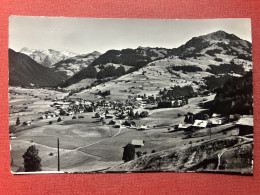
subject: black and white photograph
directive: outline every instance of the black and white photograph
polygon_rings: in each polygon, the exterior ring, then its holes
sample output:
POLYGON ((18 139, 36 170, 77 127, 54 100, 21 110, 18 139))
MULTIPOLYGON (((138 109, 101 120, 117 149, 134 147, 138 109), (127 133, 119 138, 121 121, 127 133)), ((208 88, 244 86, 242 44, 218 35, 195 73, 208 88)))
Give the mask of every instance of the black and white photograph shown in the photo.
POLYGON ((253 90, 251 20, 247 18, 195 19, 139 19, 50 17, 38 16, 9 16, 9 128, 11 173, 16 174, 49 173, 122 173, 149 172, 198 172, 223 174, 253 175, 253 147, 254 141, 253 126, 253 90))

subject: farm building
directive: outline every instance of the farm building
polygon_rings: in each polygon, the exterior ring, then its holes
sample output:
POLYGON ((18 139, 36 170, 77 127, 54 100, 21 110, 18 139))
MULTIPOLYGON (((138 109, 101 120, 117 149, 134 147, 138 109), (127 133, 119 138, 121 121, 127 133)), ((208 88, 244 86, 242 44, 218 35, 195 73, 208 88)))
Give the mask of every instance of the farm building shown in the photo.
POLYGON ((109 114, 107 114, 106 113, 105 118, 114 118, 114 116, 109 114))
POLYGON ((116 128, 121 128, 121 124, 119 123, 117 123, 113 126, 116 128))
POLYGON ((137 148, 144 146, 144 140, 141 140, 133 139, 131 143, 133 145, 137 148))
POLYGON ((189 128, 193 125, 187 124, 179 124, 178 127, 179 130, 186 130, 191 129, 189 128))
POLYGON ((209 122, 211 122, 212 126, 215 126, 223 124, 223 120, 218 118, 211 118, 210 120, 209 118, 209 122))
POLYGON ((142 101, 142 98, 137 97, 136 100, 138 101, 142 101))
POLYGON ((239 135, 241 136, 249 134, 252 134, 253 132, 253 117, 251 116, 243 116, 245 117, 241 117, 236 124, 239 128, 239 135))
POLYGON ((137 129, 140 130, 146 130, 148 127, 144 125, 142 125, 137 129))
POLYGON ((208 124, 208 121, 204 120, 195 120, 194 124, 191 126, 198 128, 206 128, 208 124))
POLYGON ((213 113, 212 115, 213 119, 215 117, 220 117, 222 115, 215 113, 213 113))
POLYGON ((26 121, 22 123, 24 124, 22 125, 26 126, 30 126, 31 125, 31 121, 26 121))

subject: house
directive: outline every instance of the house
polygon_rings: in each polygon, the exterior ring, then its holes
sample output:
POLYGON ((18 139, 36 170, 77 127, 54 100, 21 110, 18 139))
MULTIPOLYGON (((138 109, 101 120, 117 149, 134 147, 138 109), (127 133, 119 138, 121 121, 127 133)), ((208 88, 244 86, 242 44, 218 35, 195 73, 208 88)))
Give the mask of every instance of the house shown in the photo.
POLYGON ((193 127, 202 128, 206 128, 208 124, 208 121, 204 120, 195 120, 194 124, 192 125, 193 127))
POLYGON ((238 120, 236 124, 239 128, 239 135, 241 136, 251 134, 253 133, 253 116, 244 116, 242 117, 238 120))
POLYGON ((131 143, 133 145, 137 148, 144 146, 144 140, 141 140, 133 139, 131 143))
POLYGON ((144 130, 148 129, 148 127, 144 125, 142 125, 137 129, 140 130, 144 130))
POLYGON ((115 125, 117 123, 113 120, 112 119, 109 123, 109 125, 115 125))
POLYGON ((222 120, 218 118, 213 118, 209 119, 209 122, 211 122, 212 126, 215 126, 223 124, 223 120, 222 120))
POLYGON ((105 117, 106 119, 111 118, 115 117, 114 116, 109 114, 106 114, 105 117))
POLYGON ((116 128, 120 128, 121 126, 121 124, 119 123, 117 123, 113 126, 116 128))
POLYGON ((22 125, 26 126, 30 126, 31 125, 31 121, 26 121, 22 123, 24 124, 22 125))
POLYGON ((191 129, 189 128, 193 125, 189 124, 179 124, 178 127, 179 130, 186 130, 191 129))
POLYGON ((222 115, 215 113, 213 113, 212 115, 213 119, 215 117, 220 117, 222 115))
POLYGON ((137 97, 136 100, 138 101, 142 101, 142 98, 137 97))

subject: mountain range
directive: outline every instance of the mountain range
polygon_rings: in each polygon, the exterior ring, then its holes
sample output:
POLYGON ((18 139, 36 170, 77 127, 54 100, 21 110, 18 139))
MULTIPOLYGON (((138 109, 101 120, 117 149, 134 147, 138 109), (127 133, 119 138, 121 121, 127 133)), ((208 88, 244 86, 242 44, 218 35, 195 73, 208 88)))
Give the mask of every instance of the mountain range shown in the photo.
POLYGON ((26 47, 25 47, 21 49, 20 52, 29 56, 38 63, 42 65, 50 68, 55 64, 62 60, 65 60, 75 56, 79 55, 79 54, 68 51, 59 51, 51 49, 44 50, 30 49, 26 47))
MULTIPOLYGON (((196 73, 200 73, 200 78, 205 78, 213 75, 222 76, 226 74, 233 76, 238 76, 245 73, 242 72, 252 70, 252 43, 241 39, 235 35, 227 33, 223 31, 218 31, 209 34, 191 38, 189 41, 177 48, 167 49, 169 48, 161 48, 139 47, 135 49, 109 50, 103 54, 96 52, 83 55, 79 55, 70 52, 64 53, 55 51, 50 49, 46 52, 41 50, 31 50, 24 48, 20 51, 29 55, 33 60, 38 62, 31 64, 39 64, 50 67, 53 72, 61 74, 64 82, 59 85, 68 86, 77 83, 82 80, 92 78, 103 79, 107 77, 113 78, 123 75, 128 75, 129 80, 136 78, 131 78, 131 72, 135 72, 141 70, 148 73, 152 67, 158 71, 171 73, 171 75, 179 75, 179 77, 196 76, 196 73), (189 75, 186 74, 189 70, 189 75)), ((29 72, 19 73, 26 76, 29 72)), ((147 77, 149 80, 149 73, 147 77)))
POLYGON ((79 55, 63 60, 62 60, 52 66, 55 72, 63 72, 69 77, 73 76, 76 73, 83 69, 88 67, 91 63, 101 55, 102 54, 94 50, 94 52, 86 54, 79 55))

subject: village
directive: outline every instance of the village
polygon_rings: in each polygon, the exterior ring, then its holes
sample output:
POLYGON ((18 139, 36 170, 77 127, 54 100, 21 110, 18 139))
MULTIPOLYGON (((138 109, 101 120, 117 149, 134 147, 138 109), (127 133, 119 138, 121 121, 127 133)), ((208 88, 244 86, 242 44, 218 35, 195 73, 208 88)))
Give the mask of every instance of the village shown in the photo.
MULTIPOLYGON (((73 160, 88 171, 93 171, 110 167, 122 163, 122 159, 124 147, 128 144, 132 144, 136 149, 136 158, 148 153, 152 153, 175 147, 194 145, 225 137, 245 135, 252 135, 253 131, 253 117, 249 115, 247 116, 233 115, 225 116, 205 110, 200 106, 214 98, 214 94, 202 95, 198 95, 190 97, 168 98, 162 100, 160 93, 152 96, 141 95, 135 96, 130 96, 124 101, 110 101, 105 98, 94 101, 89 101, 82 98, 72 99, 60 92, 54 91, 53 95, 45 96, 35 95, 34 89, 21 89, 27 93, 20 92, 18 97, 17 92, 11 91, 10 96, 10 137, 12 147, 11 154, 20 143, 19 148, 33 143, 39 146, 40 154, 42 149, 46 160, 42 162, 46 170, 56 170, 56 139, 65 140, 61 146, 61 159, 67 159, 68 162, 63 162, 62 167, 62 171, 76 171, 78 170, 68 158, 69 153, 78 153, 72 155, 95 155, 90 157, 89 156, 77 158, 73 160), (36 112, 32 112, 32 108, 35 106, 39 107, 41 100, 44 105, 36 112), (19 116, 15 110, 22 108, 23 111, 19 110, 19 116), (40 136, 34 137, 40 132, 44 133, 40 136), (19 97, 21 107, 18 106, 19 97), (13 99, 15 105, 11 104, 13 99), (113 153, 113 155, 107 155, 113 153)), ((15 165, 22 161, 22 155, 12 159, 14 170, 23 170, 15 165)), ((51 94, 50 91, 43 89, 46 93, 51 94)), ((27 150, 24 147, 20 152, 27 150)))

